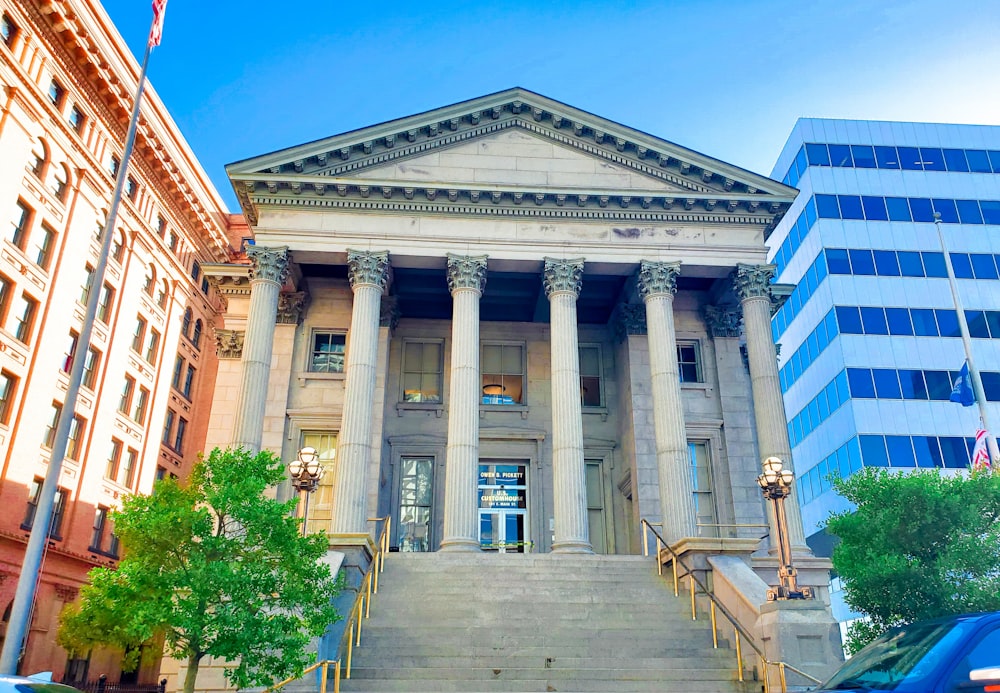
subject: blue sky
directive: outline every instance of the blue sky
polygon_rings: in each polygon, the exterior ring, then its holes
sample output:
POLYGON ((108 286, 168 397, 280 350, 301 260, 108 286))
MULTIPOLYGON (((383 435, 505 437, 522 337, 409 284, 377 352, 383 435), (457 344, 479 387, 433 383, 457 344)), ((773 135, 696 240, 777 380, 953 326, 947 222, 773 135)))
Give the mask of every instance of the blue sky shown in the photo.
MULTIPOLYGON (((718 0, 639 2, 540 1, 476 3, 348 3, 325 0, 303 4, 244 1, 169 0, 163 42, 150 59, 150 80, 232 211, 238 209, 223 168, 227 163, 516 86, 520 86, 759 173, 768 174, 796 119, 803 116, 1000 124, 1000 3, 996 0, 718 0)), ((104 7, 140 59, 152 14, 148 0, 104 0, 104 7)))

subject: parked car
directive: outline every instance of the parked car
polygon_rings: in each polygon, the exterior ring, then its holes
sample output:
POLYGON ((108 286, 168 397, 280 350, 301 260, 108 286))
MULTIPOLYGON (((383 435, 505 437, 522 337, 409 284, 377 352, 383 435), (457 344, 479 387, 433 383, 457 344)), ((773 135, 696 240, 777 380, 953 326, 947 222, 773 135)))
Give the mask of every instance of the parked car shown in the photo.
POLYGON ((0 675, 0 693, 81 693, 77 689, 63 684, 51 682, 51 672, 43 674, 29 677, 18 676, 0 675))
POLYGON ((845 662, 831 678, 817 688, 814 692, 845 691, 860 693, 872 691, 893 691, 897 693, 1000 693, 1000 612, 958 615, 920 622, 890 630, 845 662))

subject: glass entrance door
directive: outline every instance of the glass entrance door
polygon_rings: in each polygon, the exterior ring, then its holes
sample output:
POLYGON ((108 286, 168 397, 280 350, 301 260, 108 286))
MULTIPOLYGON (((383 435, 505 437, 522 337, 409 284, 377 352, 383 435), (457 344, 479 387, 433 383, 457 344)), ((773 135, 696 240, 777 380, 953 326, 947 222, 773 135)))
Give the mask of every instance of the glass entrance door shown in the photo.
POLYGON ((526 464, 504 463, 488 464, 484 463, 479 465, 478 491, 480 531, 480 543, 482 550, 503 553, 524 553, 530 545, 526 532, 526 515, 527 511, 526 496, 526 464))

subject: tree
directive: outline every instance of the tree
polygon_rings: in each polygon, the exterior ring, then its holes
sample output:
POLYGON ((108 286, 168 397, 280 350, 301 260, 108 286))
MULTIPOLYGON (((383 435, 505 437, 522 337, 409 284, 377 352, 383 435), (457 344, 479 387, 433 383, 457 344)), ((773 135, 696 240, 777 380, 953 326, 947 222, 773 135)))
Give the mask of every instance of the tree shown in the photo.
POLYGON ((983 471, 953 475, 943 474, 938 470, 921 470, 910 473, 893 473, 881 468, 865 468, 849 478, 834 480, 835 489, 855 506, 855 510, 832 514, 827 523, 827 530, 841 539, 832 556, 834 568, 843 582, 847 604, 867 618, 849 627, 847 647, 852 654, 890 627, 949 614, 1000 609, 1000 474, 983 471))
POLYGON ((301 536, 299 521, 290 515, 296 501, 279 502, 263 494, 282 480, 284 471, 280 462, 273 453, 215 449, 198 463, 186 483, 169 480, 158 481, 151 496, 128 496, 112 519, 125 554, 116 569, 98 568, 92 570, 79 602, 63 611, 58 642, 70 652, 84 652, 98 643, 136 652, 140 643, 162 636, 167 654, 188 660, 183 690, 192 693, 200 662, 204 656, 220 657, 234 664, 224 672, 230 683, 239 688, 266 684, 301 672, 309 663, 306 645, 339 618, 330 602, 340 588, 326 564, 320 562, 328 547, 325 535, 301 536))

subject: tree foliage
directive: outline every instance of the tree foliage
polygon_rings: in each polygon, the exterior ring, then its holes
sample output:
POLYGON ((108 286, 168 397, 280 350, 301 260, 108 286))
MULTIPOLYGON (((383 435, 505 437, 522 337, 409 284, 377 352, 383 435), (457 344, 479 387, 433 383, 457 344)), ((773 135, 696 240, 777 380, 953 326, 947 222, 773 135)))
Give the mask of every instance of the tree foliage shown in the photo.
POLYGON ((160 635, 169 655, 186 659, 189 667, 183 690, 192 691, 200 660, 207 655, 232 662, 225 675, 235 687, 262 686, 300 672, 310 663, 306 645, 339 618, 330 603, 339 587, 327 564, 320 562, 328 547, 325 535, 301 536, 299 521, 290 515, 296 501, 278 502, 264 493, 283 479, 283 466, 273 453, 215 449, 198 463, 186 483, 162 479, 149 496, 129 496, 112 516, 125 555, 116 569, 98 568, 92 570, 79 602, 63 612, 58 642, 71 652, 84 652, 98 643, 129 649, 160 635))
POLYGON ((849 478, 835 480, 835 488, 855 506, 855 510, 833 514, 827 522, 827 530, 841 539, 832 556, 835 570, 843 582, 847 604, 868 618, 850 626, 847 647, 853 653, 892 626, 949 614, 1000 609, 1000 473, 985 471, 952 475, 931 469, 902 474, 876 468, 866 468, 849 478))

